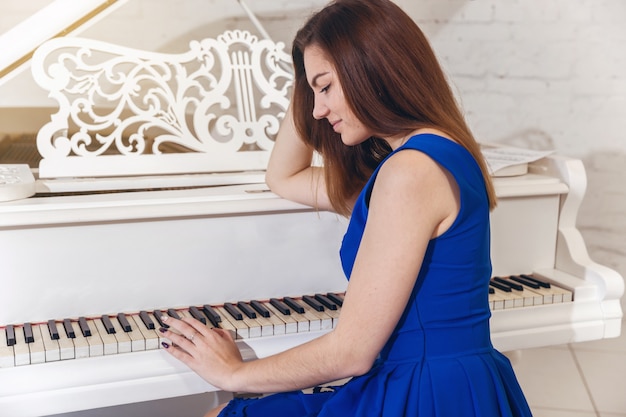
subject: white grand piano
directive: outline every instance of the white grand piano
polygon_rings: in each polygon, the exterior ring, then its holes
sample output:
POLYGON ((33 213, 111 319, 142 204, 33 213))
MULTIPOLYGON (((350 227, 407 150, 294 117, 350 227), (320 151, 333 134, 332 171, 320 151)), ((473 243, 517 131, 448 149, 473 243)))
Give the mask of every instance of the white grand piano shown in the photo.
MULTIPOLYGON (((150 320, 157 325, 154 310, 182 315, 199 314, 208 323, 233 329, 245 358, 265 357, 330 331, 336 322, 345 283, 337 253, 347 220, 278 198, 264 185, 264 171, 275 134, 287 106, 291 80, 290 59, 280 44, 235 29, 215 38, 194 42, 184 54, 164 54, 135 50, 81 38, 59 37, 39 46, 32 59, 32 76, 58 103, 59 109, 39 131, 35 144, 41 159, 36 168, 14 163, 0 165, 0 289, 0 416, 38 416, 208 392, 217 390, 160 349, 158 334, 149 327, 150 320), (305 310, 287 317, 274 306, 287 301, 290 296, 305 310), (239 307, 244 319, 237 320, 223 308, 229 303, 239 307), (245 317, 245 306, 257 307, 256 318, 245 317), (91 336, 84 336, 80 318, 91 328, 91 336), (322 302, 323 312, 304 295, 322 302), (116 334, 106 332, 107 318, 116 334), (262 317, 263 306, 270 311, 270 318, 262 317), (127 320, 132 331, 123 331, 127 320)), ((529 164, 523 174, 494 178, 500 206, 492 214, 492 252, 494 277, 529 275, 552 286, 521 300, 498 290, 492 296, 492 339, 502 351, 616 337, 621 329, 623 280, 617 272, 590 260, 575 221, 587 184, 581 161, 553 155, 529 164)))

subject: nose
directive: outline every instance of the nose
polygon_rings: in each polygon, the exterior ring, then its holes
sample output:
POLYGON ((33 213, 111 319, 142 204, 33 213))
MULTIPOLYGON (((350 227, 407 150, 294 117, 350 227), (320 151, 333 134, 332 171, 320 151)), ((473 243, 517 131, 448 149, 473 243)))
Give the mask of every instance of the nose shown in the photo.
POLYGON ((328 114, 329 112, 328 108, 323 102, 323 100, 321 100, 316 96, 314 99, 314 106, 312 115, 317 120, 325 118, 328 114))

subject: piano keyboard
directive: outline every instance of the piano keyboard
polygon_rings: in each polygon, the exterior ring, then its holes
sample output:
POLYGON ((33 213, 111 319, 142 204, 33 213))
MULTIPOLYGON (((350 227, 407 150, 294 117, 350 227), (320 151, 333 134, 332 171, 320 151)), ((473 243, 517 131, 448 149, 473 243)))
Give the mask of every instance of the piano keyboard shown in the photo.
POLYGON ((490 282, 489 291, 489 304, 492 311, 505 309, 564 303, 573 301, 573 295, 572 291, 557 286, 545 280, 532 275, 521 274, 504 277, 493 277, 490 282))
MULTIPOLYGON (((27 323, 0 328, 0 368, 66 360, 159 349, 163 340, 157 328, 165 326, 159 319, 164 314, 177 318, 190 317, 200 321, 210 327, 219 327, 230 330, 235 339, 247 339, 330 330, 336 326, 343 300, 343 294, 328 293, 309 296, 276 298, 265 301, 254 300, 213 306, 208 305, 109 315, 87 318, 51 320, 45 323, 27 323)), ((522 274, 505 277, 495 277, 490 280, 489 302, 491 311, 570 302, 574 300, 572 292, 531 275, 522 274)))
POLYGON ((252 300, 247 302, 227 303, 217 306, 207 305, 119 314, 77 319, 50 320, 45 323, 27 323, 0 327, 0 368, 126 353, 160 349, 163 339, 158 329, 166 326, 159 320, 164 313, 175 318, 192 317, 210 327, 219 327, 230 330, 235 339, 246 339, 330 330, 336 326, 343 299, 343 294, 328 293, 308 296, 275 298, 265 301, 252 300))

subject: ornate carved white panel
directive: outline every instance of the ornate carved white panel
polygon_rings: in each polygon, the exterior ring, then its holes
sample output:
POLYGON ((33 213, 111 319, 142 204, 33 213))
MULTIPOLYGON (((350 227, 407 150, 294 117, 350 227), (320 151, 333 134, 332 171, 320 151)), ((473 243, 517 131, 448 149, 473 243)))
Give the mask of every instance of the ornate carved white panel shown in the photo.
POLYGON ((291 59, 284 51, 284 44, 259 39, 248 32, 236 30, 226 32, 216 38, 191 42, 189 51, 179 54, 166 54, 142 51, 82 38, 57 38, 43 44, 35 53, 32 64, 33 78, 58 102, 59 110, 40 130, 37 137, 37 147, 43 159, 40 165, 40 177, 90 177, 239 171, 265 169, 274 138, 289 102, 289 91, 292 84, 291 59))

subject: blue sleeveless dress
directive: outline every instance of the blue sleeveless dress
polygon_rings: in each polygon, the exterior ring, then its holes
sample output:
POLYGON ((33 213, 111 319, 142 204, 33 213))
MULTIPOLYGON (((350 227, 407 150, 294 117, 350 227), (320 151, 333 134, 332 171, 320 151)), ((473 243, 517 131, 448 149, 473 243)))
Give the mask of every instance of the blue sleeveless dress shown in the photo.
MULTIPOLYGON (((230 402, 220 415, 225 416, 345 417, 349 416, 384 417, 418 416, 423 417, 463 417, 528 416, 532 415, 508 359, 493 348, 490 340, 488 294, 488 286, 491 275, 489 210, 483 177, 473 157, 461 146, 438 135, 420 134, 413 137, 391 154, 408 149, 418 150, 426 154, 451 173, 459 186, 461 206, 455 222, 444 234, 430 241, 421 270, 404 313, 371 370, 364 375, 353 378, 342 386, 307 394, 300 392, 279 393, 258 399, 236 399, 230 402)), ((344 273, 350 276, 367 218, 369 197, 377 174, 377 168, 357 199, 340 252, 344 273)))

